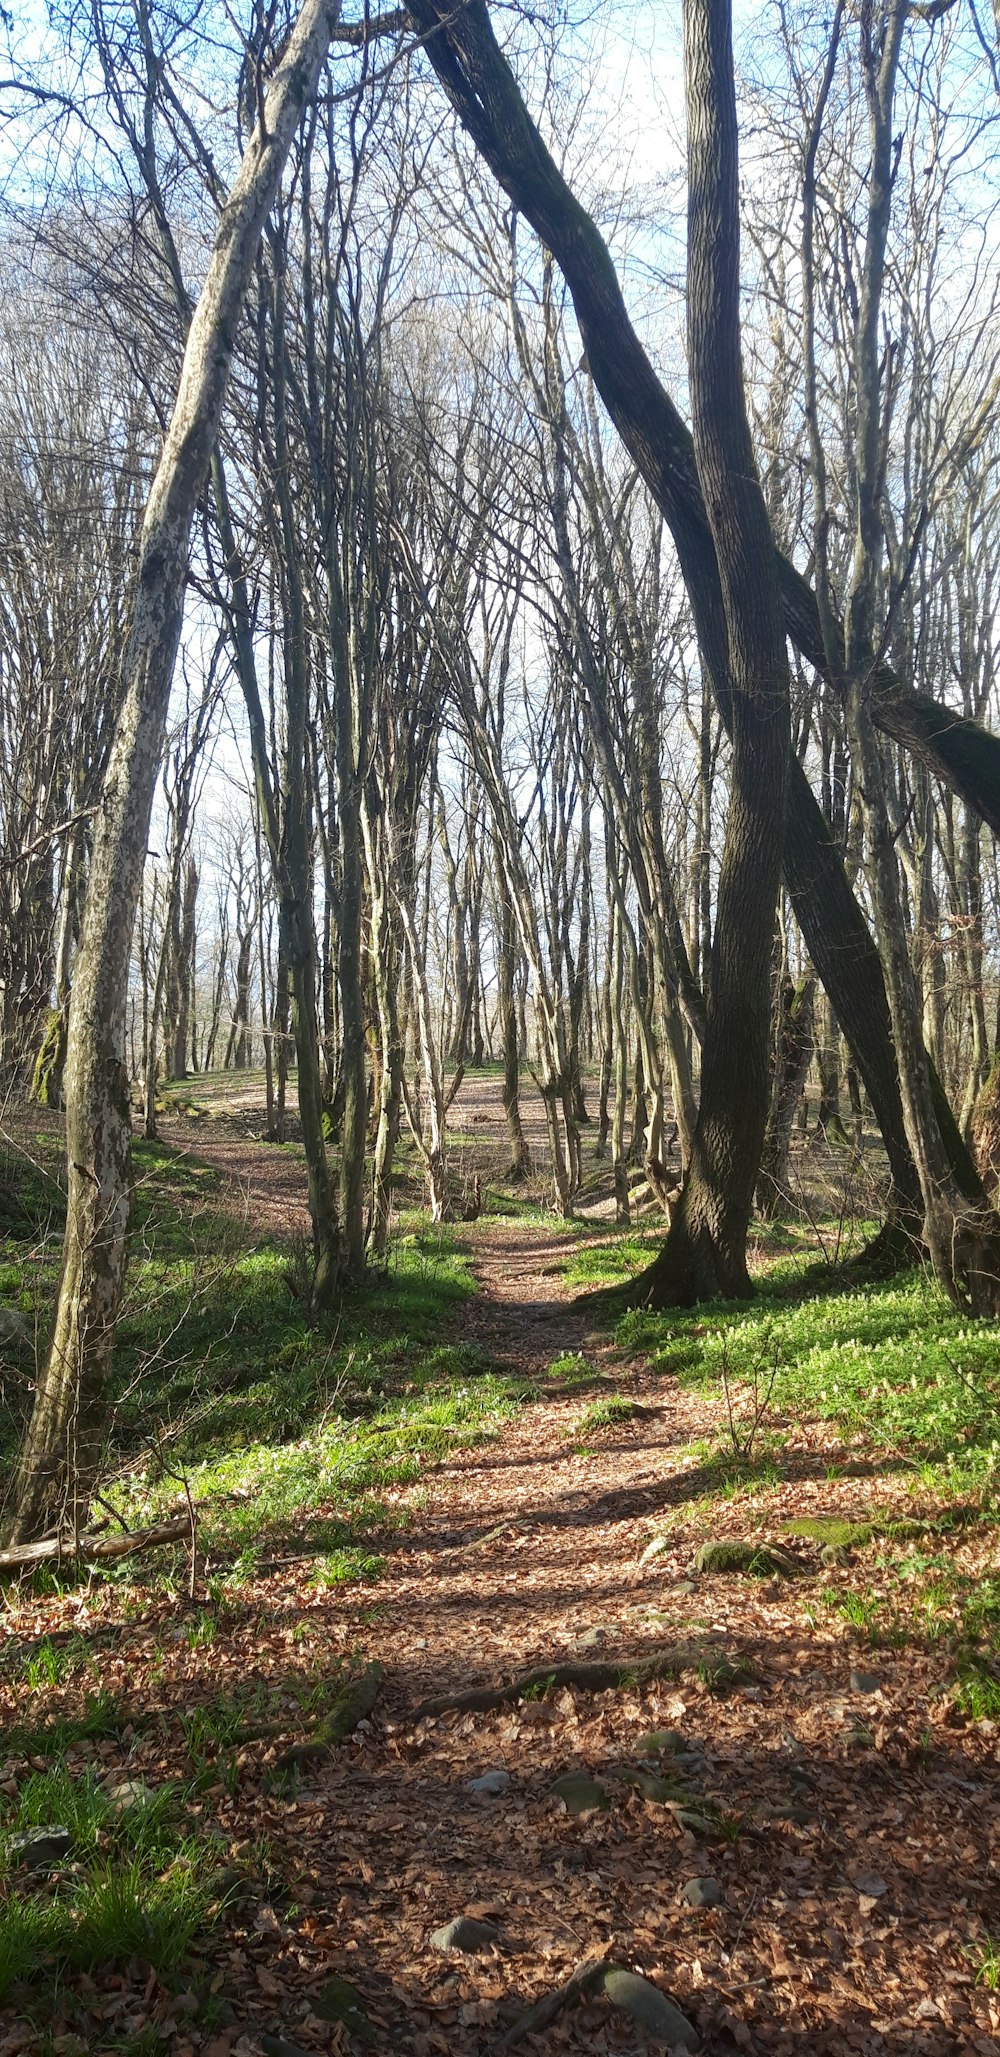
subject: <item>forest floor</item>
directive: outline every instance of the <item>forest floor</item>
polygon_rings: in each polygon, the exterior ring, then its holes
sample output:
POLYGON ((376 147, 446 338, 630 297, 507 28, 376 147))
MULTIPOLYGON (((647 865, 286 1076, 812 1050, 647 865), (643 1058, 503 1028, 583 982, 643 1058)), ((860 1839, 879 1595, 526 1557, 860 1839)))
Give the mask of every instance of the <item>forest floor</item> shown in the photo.
MULTIPOLYGON (((950 1315, 923 1279, 818 1294, 801 1261, 817 1237, 792 1223, 760 1240, 761 1301, 598 1328, 572 1295, 642 1262, 643 1242, 602 1227, 558 1224, 538 1203, 499 1192, 449 1239, 404 1215, 395 1276, 315 1347, 274 1283, 302 1224, 298 1152, 266 1149, 242 1116, 183 1129, 146 1157, 146 1253, 124 1343, 123 1448, 140 1388, 175 1389, 179 1364, 199 1364, 158 1458, 144 1426, 109 1498, 128 1516, 196 1502, 201 1554, 7 1585, 0 1772, 2 1832, 65 1828, 67 1841, 28 1872, 9 1845, 0 1873, 0 2056, 294 2057, 295 2051, 487 2055, 529 2009, 596 1957, 641 1973, 640 2010, 667 1994, 713 2052, 939 2057, 1000 2051, 999 1557, 992 1491, 998 1358, 992 1331, 950 1315), (321 1748, 321 1723, 357 1678, 379 1689, 353 1733, 321 1748), (534 1669, 542 1678, 494 1706, 426 1710, 426 1703, 505 1686, 534 1669), (437 1947, 435 1932, 459 1917, 484 1925, 474 1952, 437 1947), (694 1569, 697 1552, 725 1540, 742 1547, 741 1569, 694 1569), (171 1337, 168 1379, 147 1325, 171 1337), (255 1350, 259 1384, 231 1374, 255 1350), (153 1237, 164 1185, 175 1209, 153 1237)), ((645 2026, 596 1986, 515 2045, 527 2051, 641 2052, 671 2047, 683 2029, 645 2026)), ((6 1295, 51 1254, 34 1207, 16 1265, 9 1204, 6 1295)))

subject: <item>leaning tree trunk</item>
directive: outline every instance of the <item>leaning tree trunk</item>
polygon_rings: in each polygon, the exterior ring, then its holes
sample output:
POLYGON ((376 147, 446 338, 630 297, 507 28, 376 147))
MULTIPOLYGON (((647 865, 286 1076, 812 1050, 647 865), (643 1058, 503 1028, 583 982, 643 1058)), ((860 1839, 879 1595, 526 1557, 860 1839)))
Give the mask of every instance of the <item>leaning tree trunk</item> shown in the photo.
MULTIPOLYGON (((468 0, 456 10, 449 0, 409 0, 408 11, 426 37, 426 53, 459 119, 513 202, 552 252, 568 283, 594 384, 670 527, 697 626, 703 664, 725 727, 731 729, 733 717, 721 631, 722 607, 714 548, 695 466, 691 436, 647 358, 629 316, 607 247, 594 222, 574 197, 538 133, 494 36, 484 0, 468 0)), ((784 852, 785 879, 808 950, 857 1060, 883 1135, 893 1180, 891 1211, 903 1234, 920 1220, 919 1184, 905 1133, 886 996, 877 950, 845 874, 841 854, 798 762, 791 761, 784 852)), ((905 686, 884 663, 873 677, 873 715, 879 726, 952 786, 991 825, 1000 826, 1000 739, 905 686)), ((787 629, 810 662, 825 673, 828 665, 816 596, 798 571, 776 552, 787 629)))
POLYGON ((340 9, 340 0, 305 0, 221 217, 206 279, 188 334, 177 398, 143 520, 121 709, 99 813, 72 998, 66 1073, 68 1185, 66 1230, 55 1323, 15 1481, 11 1540, 29 1540, 58 1521, 78 1530, 98 1471, 106 1425, 112 1351, 124 1276, 130 1185, 130 1120, 124 1050, 127 979, 131 940, 185 598, 191 529, 221 417, 238 325, 264 226, 302 110, 314 94, 340 9))

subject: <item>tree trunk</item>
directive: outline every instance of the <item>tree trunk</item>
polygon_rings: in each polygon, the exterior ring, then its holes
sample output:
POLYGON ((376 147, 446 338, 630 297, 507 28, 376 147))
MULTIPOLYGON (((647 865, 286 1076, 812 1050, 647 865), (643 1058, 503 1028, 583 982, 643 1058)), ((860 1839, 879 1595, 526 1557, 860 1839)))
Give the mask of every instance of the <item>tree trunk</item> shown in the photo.
MULTIPOLYGON (((592 376, 610 415, 671 528, 696 622, 703 664, 724 723, 731 730, 732 712, 720 626, 723 614, 715 553, 694 463, 692 438, 650 365, 628 316, 609 253, 592 219, 576 201, 546 149, 496 43, 483 0, 469 0, 456 12, 443 0, 410 0, 409 12, 427 37, 426 52, 457 115, 513 202, 553 253, 569 285, 592 376)), ((884 983, 875 945, 846 878, 839 850, 797 761, 790 768, 783 863, 788 890, 810 954, 859 1064, 883 1133, 894 1181, 894 1209, 904 1216, 919 1205, 915 1167, 906 1141, 884 983)), ((882 727, 966 797, 983 819, 1000 828, 1000 742, 973 723, 904 687, 888 666, 880 665, 874 679, 873 714, 882 727)), ((793 565, 776 556, 787 629, 810 662, 826 674, 827 659, 815 595, 793 565)))
POLYGON ((130 1180, 130 1119, 123 1053, 129 953, 185 598, 191 528, 220 422, 238 324, 262 233, 303 108, 313 96, 339 12, 340 0, 306 0, 268 92, 261 119, 249 141, 222 218, 184 353, 177 399, 145 512, 140 539, 133 622, 125 659, 123 700, 96 827, 93 857, 73 987, 66 1072, 68 1191, 62 1270, 52 1338, 18 1468, 10 1540, 30 1540, 57 1522, 79 1530, 100 1467, 114 1339, 124 1275, 130 1180))
POLYGON ((781 980, 779 995, 779 1020, 770 1111, 757 1184, 757 1207, 766 1218, 773 1218, 787 1201, 788 1162, 794 1118, 811 1061, 813 1046, 813 1004, 816 980, 809 975, 796 983, 788 978, 781 980))
POLYGON ((729 9, 718 0, 686 0, 684 15, 688 121, 688 354, 697 465, 717 556, 725 611, 732 711, 731 783, 707 1001, 699 1112, 690 1165, 664 1250, 629 1295, 648 1305, 687 1304, 704 1297, 749 1295, 745 1242, 768 1110, 772 939, 780 869, 789 742, 789 677, 772 542, 746 417, 739 321, 739 222, 736 112, 729 9))

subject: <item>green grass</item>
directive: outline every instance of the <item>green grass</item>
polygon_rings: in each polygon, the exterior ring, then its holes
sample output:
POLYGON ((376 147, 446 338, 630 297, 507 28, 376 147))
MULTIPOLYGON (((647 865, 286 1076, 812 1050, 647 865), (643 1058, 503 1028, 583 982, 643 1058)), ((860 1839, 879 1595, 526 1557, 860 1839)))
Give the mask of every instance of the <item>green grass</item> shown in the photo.
POLYGON ((847 1437, 861 1436, 877 1449, 895 1452, 911 1464, 933 1465, 947 1490, 991 1485, 1000 1455, 997 1413, 1000 1396, 1000 1344, 995 1323, 961 1317, 925 1276, 916 1273, 884 1283, 817 1294, 771 1278, 752 1303, 710 1303, 689 1314, 627 1313, 616 1331, 622 1345, 649 1349, 656 1369, 686 1381, 715 1383, 722 1377, 752 1385, 777 1368, 770 1409, 799 1419, 835 1421, 847 1437))
MULTIPOLYGON (((114 1444, 127 1467, 108 1496, 129 1521, 140 1523, 183 1503, 184 1479, 198 1505, 203 1542, 214 1558, 252 1577, 256 1561, 277 1547, 316 1552, 316 1580, 324 1584, 377 1577, 382 1553, 372 1541, 404 1520, 393 1502, 426 1468, 492 1431, 527 1393, 498 1375, 481 1349, 447 1337, 455 1314, 473 1287, 466 1256, 452 1231, 430 1227, 420 1215, 404 1218, 389 1261, 317 1328, 310 1325, 301 1299, 303 1265, 294 1249, 267 1241, 251 1250, 230 1181, 186 1151, 139 1140, 134 1149, 136 1180, 127 1291, 115 1357, 114 1444)), ((7 1212, 0 1215, 0 1274, 9 1296, 30 1277, 31 1295, 19 1293, 25 1312, 51 1304, 60 1250, 56 1234, 39 1250, 36 1232, 43 1188, 58 1200, 58 1185, 19 1157, 11 1167, 7 1212)), ((9 1461, 22 1419, 12 1411, 0 1419, 0 1461, 9 1461)), ((144 1581, 172 1575, 182 1552, 162 1552, 141 1569, 144 1581)), ((137 1574, 128 1564, 104 1575, 126 1584, 137 1574)), ((39 1653, 39 1680, 60 1661, 39 1653)), ((213 1627, 205 1620, 194 1632, 210 1639, 213 1627)))
POLYGON ((650 1262, 663 1244, 663 1228, 647 1233, 625 1233, 610 1241, 607 1224, 577 1224, 586 1231, 603 1239, 590 1248, 584 1240, 563 1267, 563 1275, 568 1283, 586 1287, 618 1282, 632 1276, 650 1262))
POLYGON ((973 1968, 975 1983, 994 1993, 1000 1989, 1000 1947, 987 1933, 977 1945, 971 1947, 969 1953, 973 1968))
POLYGON ((144 1804, 117 1812, 91 1773, 74 1778, 63 1763, 25 1779, 14 1802, 7 1800, 0 1822, 0 1997, 38 1984, 50 1999, 67 1975, 107 1968, 138 1958, 163 1975, 176 1971, 211 1918, 213 1874, 218 1872, 218 1851, 190 1833, 176 1788, 163 1787, 144 1804), (29 1872, 7 1852, 10 1832, 58 1823, 71 1832, 73 1850, 52 1874, 29 1872))
POLYGON ((621 1426, 633 1419, 638 1411, 634 1402, 627 1396, 615 1394, 594 1402, 586 1408, 582 1416, 568 1433, 575 1435, 584 1435, 621 1426))

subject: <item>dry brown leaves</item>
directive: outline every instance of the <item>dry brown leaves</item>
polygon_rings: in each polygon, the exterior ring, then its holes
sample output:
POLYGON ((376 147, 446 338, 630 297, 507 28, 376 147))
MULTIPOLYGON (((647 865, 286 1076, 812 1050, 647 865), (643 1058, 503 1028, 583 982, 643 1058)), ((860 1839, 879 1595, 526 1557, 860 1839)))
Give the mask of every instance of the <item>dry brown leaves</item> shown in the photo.
MULTIPOLYGON (((201 1794, 202 1822, 248 1872, 255 1890, 223 1915, 181 1996, 162 1991, 142 1966, 73 1987, 54 2032, 65 2057, 157 2022, 174 2057, 251 2057, 258 2032, 282 2033, 305 2051, 348 2051, 347 2030, 315 2012, 331 1972, 351 1979, 364 1997, 378 2051, 480 2057, 517 2011, 563 1981, 582 1958, 607 1950, 663 1985, 705 2033, 709 2051, 753 2050, 791 2057, 981 2057, 1000 2052, 998 1996, 974 1983, 976 1944, 999 1929, 995 1734, 962 1720, 946 1692, 947 1657, 909 1646, 862 1656, 883 1682, 869 1697, 849 1689, 857 1648, 818 1590, 877 1578, 872 1552, 863 1565, 779 1583, 725 1577, 682 1589, 694 1547, 708 1532, 773 1537, 789 1516, 895 1505, 901 1488, 856 1451, 855 1477, 827 1480, 828 1445, 799 1438, 793 1478, 706 1515, 685 1444, 721 1426, 708 1403, 633 1364, 615 1363, 615 1382, 653 1411, 577 1454, 570 1434, 588 1396, 529 1406, 493 1445, 458 1452, 433 1475, 429 1504, 414 1492, 411 1520, 378 1588, 314 1591, 303 1565, 258 1581, 209 1646, 189 1649, 183 1613, 152 1602, 148 1620, 96 1645, 102 1680, 147 1719, 130 1738, 76 1754, 157 1782, 192 1775, 177 1717, 201 1699, 258 1676, 278 1688, 295 1672, 376 1655, 390 1668, 387 1690, 372 1720, 292 1799, 267 1790, 280 1738, 240 1749, 235 1794, 223 1779, 201 1794), (573 1691, 493 1713, 412 1723, 411 1711, 427 1695, 561 1658, 584 1633, 597 1630, 602 1657, 684 1639, 750 1660, 754 1682, 718 1698, 696 1668, 678 1680, 591 1697, 573 1691), (600 1775, 633 1754, 644 1731, 679 1728, 696 1754, 686 1777, 722 1830, 700 1838, 623 1786, 608 1811, 570 1819, 548 1795, 554 1777, 573 1768, 600 1775), (460 1912, 494 1920, 501 1942, 481 1958, 442 1956, 429 1947, 431 1931, 460 1912), (690 1911, 677 1898, 684 1881, 709 1873, 724 1887, 718 1909, 690 1911), (473 1776, 501 1766, 512 1776, 510 1793, 490 1800, 467 1792, 473 1776), (210 1989, 232 2010, 222 2027, 201 2024, 200 1997, 210 1989), (668 1550, 642 1567, 642 1549, 669 1517, 668 1550), (460 1546, 496 1528, 496 1539, 473 1552, 460 1546)), ((467 1330, 534 1374, 584 1337, 576 1319, 552 1320, 559 1239, 485 1223, 476 1229, 484 1292, 466 1313, 467 1330)), ((596 2000, 563 2015, 529 2051, 642 2051, 642 2034, 596 2000)), ((94 1597, 23 1605, 8 1625, 18 1637, 107 1626, 118 1603, 106 1587, 94 1597)), ((31 2029, 7 2015, 0 2026, 0 2057, 41 2047, 31 2029)), ((47 1692, 48 1712, 71 1705, 80 1685, 47 1692)), ((24 1719, 23 1691, 4 1691, 5 1714, 24 1719)))

